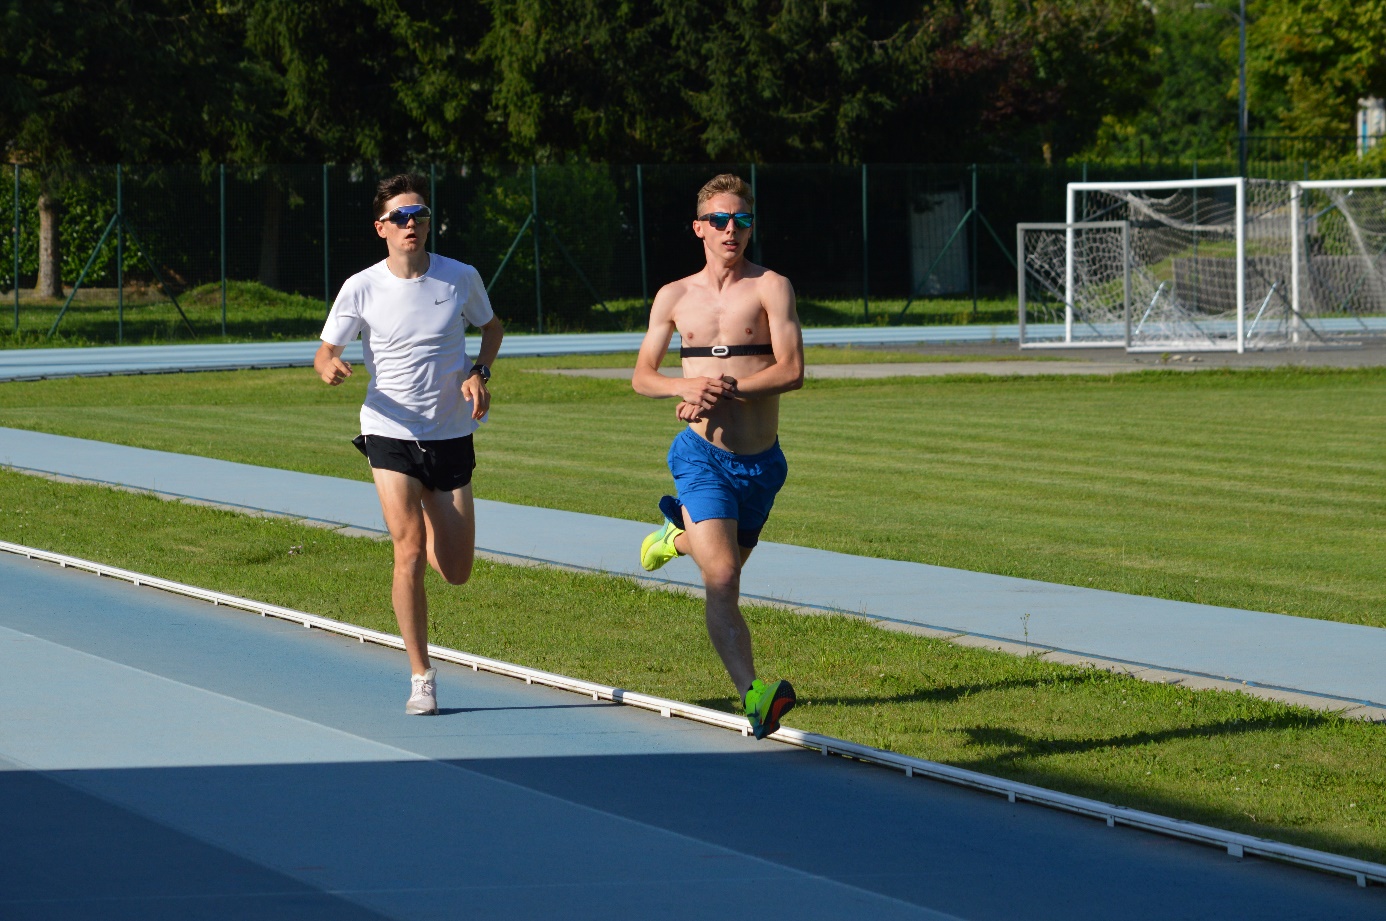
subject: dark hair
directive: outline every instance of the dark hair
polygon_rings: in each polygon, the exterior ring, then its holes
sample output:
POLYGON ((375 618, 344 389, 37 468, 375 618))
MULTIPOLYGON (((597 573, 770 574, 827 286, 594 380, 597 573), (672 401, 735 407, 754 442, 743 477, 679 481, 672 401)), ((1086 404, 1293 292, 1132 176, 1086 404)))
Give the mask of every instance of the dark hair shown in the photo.
POLYGON ((373 202, 373 218, 379 218, 384 212, 385 203, 396 196, 407 193, 418 194, 428 205, 428 180, 422 175, 415 173, 402 173, 380 181, 377 187, 373 202))

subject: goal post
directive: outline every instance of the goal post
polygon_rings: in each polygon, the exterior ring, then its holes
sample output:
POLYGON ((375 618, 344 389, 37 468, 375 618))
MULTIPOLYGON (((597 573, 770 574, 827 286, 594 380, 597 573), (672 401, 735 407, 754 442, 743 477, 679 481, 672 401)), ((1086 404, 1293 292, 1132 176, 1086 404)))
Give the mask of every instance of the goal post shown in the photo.
POLYGON ((1020 348, 1069 347, 1124 347, 1129 344, 1131 328, 1131 265, 1129 227, 1127 221, 1097 221, 1073 223, 1021 223, 1017 225, 1017 280, 1019 315, 1020 348), (1031 314, 1041 322, 1030 324, 1031 314))
POLYGON ((1340 180, 1308 180, 1292 183, 1290 202, 1292 234, 1291 309, 1286 336, 1293 345, 1332 344, 1386 334, 1386 178, 1340 180))
MULTIPOLYGON (((1133 323, 1126 346, 1130 351, 1207 350, 1245 351, 1247 342, 1249 305, 1262 310, 1274 299, 1289 303, 1288 280, 1277 282, 1279 259, 1287 276, 1289 268, 1288 184, 1234 177, 1130 182, 1075 182, 1068 185, 1066 208, 1069 223, 1120 218, 1130 224, 1133 323), (1248 273, 1248 256, 1253 250, 1262 261, 1256 272, 1248 273)), ((1077 279, 1066 270, 1066 291, 1072 291, 1077 279)))
POLYGON ((1102 345, 1136 351, 1248 350, 1347 344, 1386 333, 1386 179, 1280 181, 1237 177, 1130 182, 1076 182, 1068 184, 1065 223, 1017 225, 1021 347, 1102 345))

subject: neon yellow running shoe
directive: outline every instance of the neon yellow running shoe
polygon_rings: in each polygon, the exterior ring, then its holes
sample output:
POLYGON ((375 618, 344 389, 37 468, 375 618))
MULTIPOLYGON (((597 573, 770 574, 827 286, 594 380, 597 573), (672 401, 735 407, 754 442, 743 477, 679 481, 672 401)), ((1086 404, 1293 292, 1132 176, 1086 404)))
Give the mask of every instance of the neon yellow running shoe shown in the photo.
POLYGON ((784 679, 768 684, 756 678, 745 696, 745 712, 756 739, 762 739, 778 730, 781 718, 795 706, 796 696, 791 684, 784 679))
POLYGON ((661 529, 650 534, 643 541, 641 547, 641 566, 647 571, 657 570, 671 560, 680 555, 674 545, 674 540, 685 531, 667 520, 661 529))

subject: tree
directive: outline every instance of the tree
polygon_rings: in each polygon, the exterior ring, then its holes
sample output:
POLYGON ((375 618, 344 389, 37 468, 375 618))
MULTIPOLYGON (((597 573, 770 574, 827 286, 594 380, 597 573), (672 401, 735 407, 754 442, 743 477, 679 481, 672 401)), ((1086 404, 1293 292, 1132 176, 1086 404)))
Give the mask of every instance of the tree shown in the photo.
POLYGON ((1151 44, 1151 65, 1157 76, 1146 89, 1138 109, 1125 117, 1106 113, 1092 145, 1078 155, 1084 159, 1115 160, 1204 158, 1235 159, 1238 112, 1236 26, 1231 20, 1212 10, 1198 9, 1187 3, 1159 6, 1154 15, 1155 29, 1151 44))
POLYGON ((1352 0, 1317 0, 1311 4, 1298 0, 1257 0, 1248 11, 1248 85, 1250 110, 1279 132, 1300 137, 1329 137, 1352 135, 1358 98, 1368 95, 1386 96, 1386 9, 1381 3, 1352 0))
POLYGON ((479 50, 495 77, 488 106, 502 142, 494 152, 495 159, 557 161, 569 158, 614 161, 664 161, 702 158, 701 122, 684 100, 685 61, 672 56, 670 28, 661 2, 632 2, 628 0, 486 0, 494 21, 479 50))
POLYGON ((916 4, 836 0, 770 2, 763 0, 685 2, 662 0, 674 51, 684 70, 685 100, 702 123, 701 142, 707 155, 717 159, 858 163, 867 154, 875 128, 896 106, 920 72, 926 40, 916 4))
POLYGON ((40 181, 40 258, 38 294, 61 296, 59 221, 63 185, 73 164, 128 161, 165 162, 188 158, 207 144, 206 115, 226 100, 222 72, 229 50, 210 12, 199 5, 175 0, 113 0, 100 4, 53 0, 43 3, 9 0, 0 19, 0 41, 7 50, 0 76, 0 133, 11 161, 35 163, 40 181))
POLYGON ((883 126, 890 136, 909 136, 911 125, 927 126, 927 136, 914 129, 916 159, 939 160, 942 147, 954 158, 1020 160, 1065 158, 1088 146, 1106 115, 1123 117, 1141 106, 1150 85, 1159 81, 1151 66, 1154 21, 1149 8, 1137 0, 959 0, 932 8, 926 26, 934 41, 920 87, 883 126))

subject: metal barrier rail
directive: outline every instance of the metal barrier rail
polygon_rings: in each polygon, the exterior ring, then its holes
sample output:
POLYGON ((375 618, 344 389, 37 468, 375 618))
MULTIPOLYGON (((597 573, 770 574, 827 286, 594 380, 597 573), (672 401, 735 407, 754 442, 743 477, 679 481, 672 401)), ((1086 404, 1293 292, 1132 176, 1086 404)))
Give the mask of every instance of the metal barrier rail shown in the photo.
MULTIPOLYGON (((1385 865, 1184 821, 979 773, 782 725, 771 740, 903 771, 906 777, 921 776, 1007 797, 1010 802, 1028 802, 1106 821, 1109 827, 1121 825, 1218 847, 1234 857, 1257 856, 1353 878, 1360 887, 1386 883, 1385 865)), ((400 637, 296 610, 260 602, 65 555, 0 541, 0 551, 83 571, 258 614, 400 650, 405 647, 400 637)), ((675 716, 749 734, 749 726, 742 716, 531 668, 430 644, 429 656, 444 661, 590 697, 658 712, 667 719, 675 716)))

